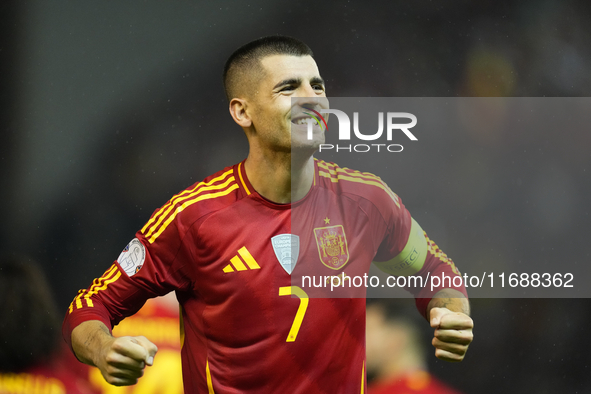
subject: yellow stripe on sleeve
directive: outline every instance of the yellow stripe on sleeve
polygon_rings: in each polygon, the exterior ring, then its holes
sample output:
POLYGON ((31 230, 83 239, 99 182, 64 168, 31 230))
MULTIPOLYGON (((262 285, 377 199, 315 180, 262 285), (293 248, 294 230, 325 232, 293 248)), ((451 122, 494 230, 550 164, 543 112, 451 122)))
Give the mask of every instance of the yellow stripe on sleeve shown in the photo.
POLYGON ((461 274, 455 265, 455 264, 434 242, 428 238, 427 234, 424 231, 423 233, 427 243, 428 251, 437 258, 438 258, 443 262, 448 265, 449 265, 453 272, 458 275, 462 275, 461 274))
POLYGON ((121 276, 121 272, 117 271, 115 275, 111 279, 105 280, 102 286, 96 288, 92 291, 89 291, 84 297, 85 300, 86 299, 88 307, 93 307, 93 304, 91 299, 89 298, 93 295, 98 293, 99 291, 104 290, 108 287, 108 285, 114 282, 121 276))
POLYGON ((399 208, 400 208, 399 200, 396 194, 395 194, 381 181, 374 181, 366 180, 362 178, 342 175, 338 175, 338 178, 334 178, 331 174, 325 172, 319 171, 319 175, 330 179, 333 183, 339 182, 339 180, 343 180, 348 181, 370 185, 379 187, 386 192, 399 208))
POLYGON ((160 225, 165 217, 173 210, 175 205, 183 200, 187 201, 201 193, 206 191, 223 189, 229 185, 230 183, 235 181, 234 177, 232 176, 223 183, 218 185, 207 186, 199 187, 196 191, 181 198, 177 198, 174 204, 170 204, 168 208, 161 214, 158 220, 150 229, 146 234, 146 238, 149 238, 160 225))
POLYGON ((91 295, 94 294, 97 287, 102 286, 102 283, 107 279, 111 277, 117 269, 117 268, 116 264, 113 264, 100 278, 96 279, 95 279, 93 284, 90 288, 87 294, 83 297, 86 301, 88 307, 92 307, 94 306, 92 301, 90 298, 91 295))
POLYGON ((82 294, 85 290, 86 289, 83 289, 79 290, 77 295, 73 300, 70 305, 68 310, 70 314, 73 310, 73 308, 77 300, 81 293, 82 294))
POLYGON ((328 172, 319 171, 319 176, 325 177, 331 180, 331 182, 336 183, 339 181, 336 177, 332 177, 331 174, 327 173, 328 172))
POLYGON ((386 192, 400 209, 400 206, 398 196, 377 176, 370 173, 353 170, 346 168, 339 168, 334 166, 330 166, 324 162, 318 162, 319 170, 319 175, 328 178, 333 182, 338 182, 339 180, 343 180, 377 186, 386 192), (320 171, 321 168, 329 172, 320 171))
POLYGON ((78 309, 82 308, 82 304, 81 299, 80 299, 83 293, 80 293, 76 298, 76 308, 78 309))
POLYGON ((117 270, 117 267, 114 263, 102 276, 94 280, 94 284, 90 287, 89 291, 92 292, 96 287, 101 285, 101 282, 108 278, 112 276, 113 272, 117 270))
POLYGON ((175 212, 165 221, 157 232, 153 234, 149 240, 150 243, 153 243, 158 237, 168 226, 175 218, 177 214, 181 212, 189 206, 203 200, 217 198, 228 194, 239 187, 236 183, 235 183, 225 190, 215 193, 201 195, 191 200, 185 202, 175 210, 175 212))
POLYGON ((119 270, 115 275, 115 276, 110 279, 104 281, 104 284, 100 287, 96 288, 93 292, 89 292, 87 296, 92 296, 90 295, 95 294, 102 290, 105 290, 108 286, 110 284, 114 282, 121 276, 121 272, 119 270))
MULTIPOLYGON (((70 305, 69 308, 69 312, 70 314, 73 310, 75 304, 77 309, 82 308, 82 299, 86 299, 87 305, 89 307, 93 307, 92 300, 88 299, 85 295, 87 289, 81 289, 70 305)), ((100 277, 95 279, 89 290, 89 293, 93 292, 104 280, 110 277, 117 268, 118 267, 114 264, 100 277)))
POLYGON ((150 219, 140 231, 145 234, 145 232, 159 217, 166 216, 165 211, 169 212, 168 208, 175 205, 179 200, 186 197, 187 198, 198 189, 203 186, 207 186, 211 185, 216 182, 221 181, 233 172, 232 168, 221 175, 213 179, 208 182, 201 182, 196 185, 193 189, 184 191, 175 196, 156 213, 150 219))
POLYGON ((317 163, 319 167, 324 169, 335 175, 339 172, 343 172, 352 176, 361 176, 370 178, 378 180, 381 180, 381 178, 371 173, 367 172, 363 172, 347 168, 348 167, 339 167, 335 165, 330 165, 325 162, 321 161, 317 163))

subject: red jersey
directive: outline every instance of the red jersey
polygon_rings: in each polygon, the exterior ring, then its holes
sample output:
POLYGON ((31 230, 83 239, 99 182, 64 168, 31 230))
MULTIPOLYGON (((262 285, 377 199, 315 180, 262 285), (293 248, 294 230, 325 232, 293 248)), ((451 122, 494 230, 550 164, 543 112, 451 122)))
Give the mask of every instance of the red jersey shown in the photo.
POLYGON ((461 394, 460 392, 450 387, 425 371, 417 371, 389 381, 379 382, 368 387, 368 394, 461 394))
MULTIPOLYGON (((365 391, 365 301, 359 293, 342 295, 338 298, 313 298, 327 293, 316 293, 315 288, 303 288, 302 276, 318 275, 331 276, 342 274, 350 277, 367 273, 372 261, 392 261, 391 267, 404 270, 416 261, 407 245, 413 237, 413 221, 399 199, 378 177, 315 160, 314 185, 302 200, 289 204, 275 204, 259 195, 247 179, 243 162, 219 172, 178 194, 156 212, 125 249, 111 268, 88 289, 80 291, 70 307, 64 322, 64 336, 69 342, 71 330, 84 320, 102 320, 109 328, 139 309, 146 299, 175 290, 182 309, 182 360, 185 391, 193 393, 361 393, 365 391), (397 256, 405 253, 412 257, 396 260, 397 256)), ((441 271, 455 276, 453 263, 429 241, 429 249, 421 231, 425 252, 420 263, 418 276, 441 271)), ((439 290, 427 287, 416 294, 423 312, 432 294, 439 290)))

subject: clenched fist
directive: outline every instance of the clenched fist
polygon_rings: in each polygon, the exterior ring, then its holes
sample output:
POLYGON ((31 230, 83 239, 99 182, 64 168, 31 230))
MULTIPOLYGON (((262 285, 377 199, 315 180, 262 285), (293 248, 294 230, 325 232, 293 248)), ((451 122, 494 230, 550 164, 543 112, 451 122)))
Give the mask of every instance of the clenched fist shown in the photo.
POLYGON ((98 367, 106 381, 112 385, 121 386, 136 384, 139 378, 143 375, 145 367, 153 364, 158 348, 144 336, 132 337, 128 336, 115 338, 111 335, 107 327, 101 321, 91 320, 82 323, 75 327, 71 336, 73 350, 81 362, 98 367))
POLYGON ((158 350, 156 346, 146 338, 142 336, 136 337, 125 337, 113 338, 112 341, 106 343, 96 363, 106 381, 111 384, 118 386, 132 385, 137 383, 138 379, 143 376, 145 367, 153 365, 155 355, 158 350))
POLYGON ((473 320, 467 315, 461 312, 455 312, 443 307, 435 307, 430 310, 430 326, 435 329, 434 336, 432 343, 436 349, 435 353, 436 357, 442 360, 452 362, 458 362, 463 360, 469 345, 473 339, 473 320))

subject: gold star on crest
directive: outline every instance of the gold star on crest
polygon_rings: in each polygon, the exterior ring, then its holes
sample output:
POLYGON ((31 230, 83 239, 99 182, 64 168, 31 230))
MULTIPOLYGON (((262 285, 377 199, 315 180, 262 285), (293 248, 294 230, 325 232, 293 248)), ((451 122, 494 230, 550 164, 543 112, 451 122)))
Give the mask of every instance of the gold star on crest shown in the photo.
POLYGON ((330 220, 327 216, 324 220, 325 224, 330 224, 330 220))

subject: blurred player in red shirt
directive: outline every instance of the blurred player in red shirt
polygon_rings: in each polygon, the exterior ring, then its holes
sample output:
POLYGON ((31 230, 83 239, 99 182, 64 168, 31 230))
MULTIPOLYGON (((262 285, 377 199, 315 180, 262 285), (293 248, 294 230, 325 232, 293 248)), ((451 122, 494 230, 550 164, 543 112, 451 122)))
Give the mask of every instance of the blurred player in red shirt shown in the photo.
POLYGON ((0 394, 98 394, 87 381, 86 366, 80 364, 66 346, 59 339, 59 325, 60 319, 52 294, 42 271, 36 263, 24 257, 8 257, 0 259, 0 394))
POLYGON ((399 300, 382 299, 380 300, 368 300, 366 321, 367 327, 367 340, 366 344, 367 356, 367 370, 369 379, 368 394, 462 394, 428 372, 426 355, 428 342, 423 339, 423 331, 416 321, 400 305, 399 300))

